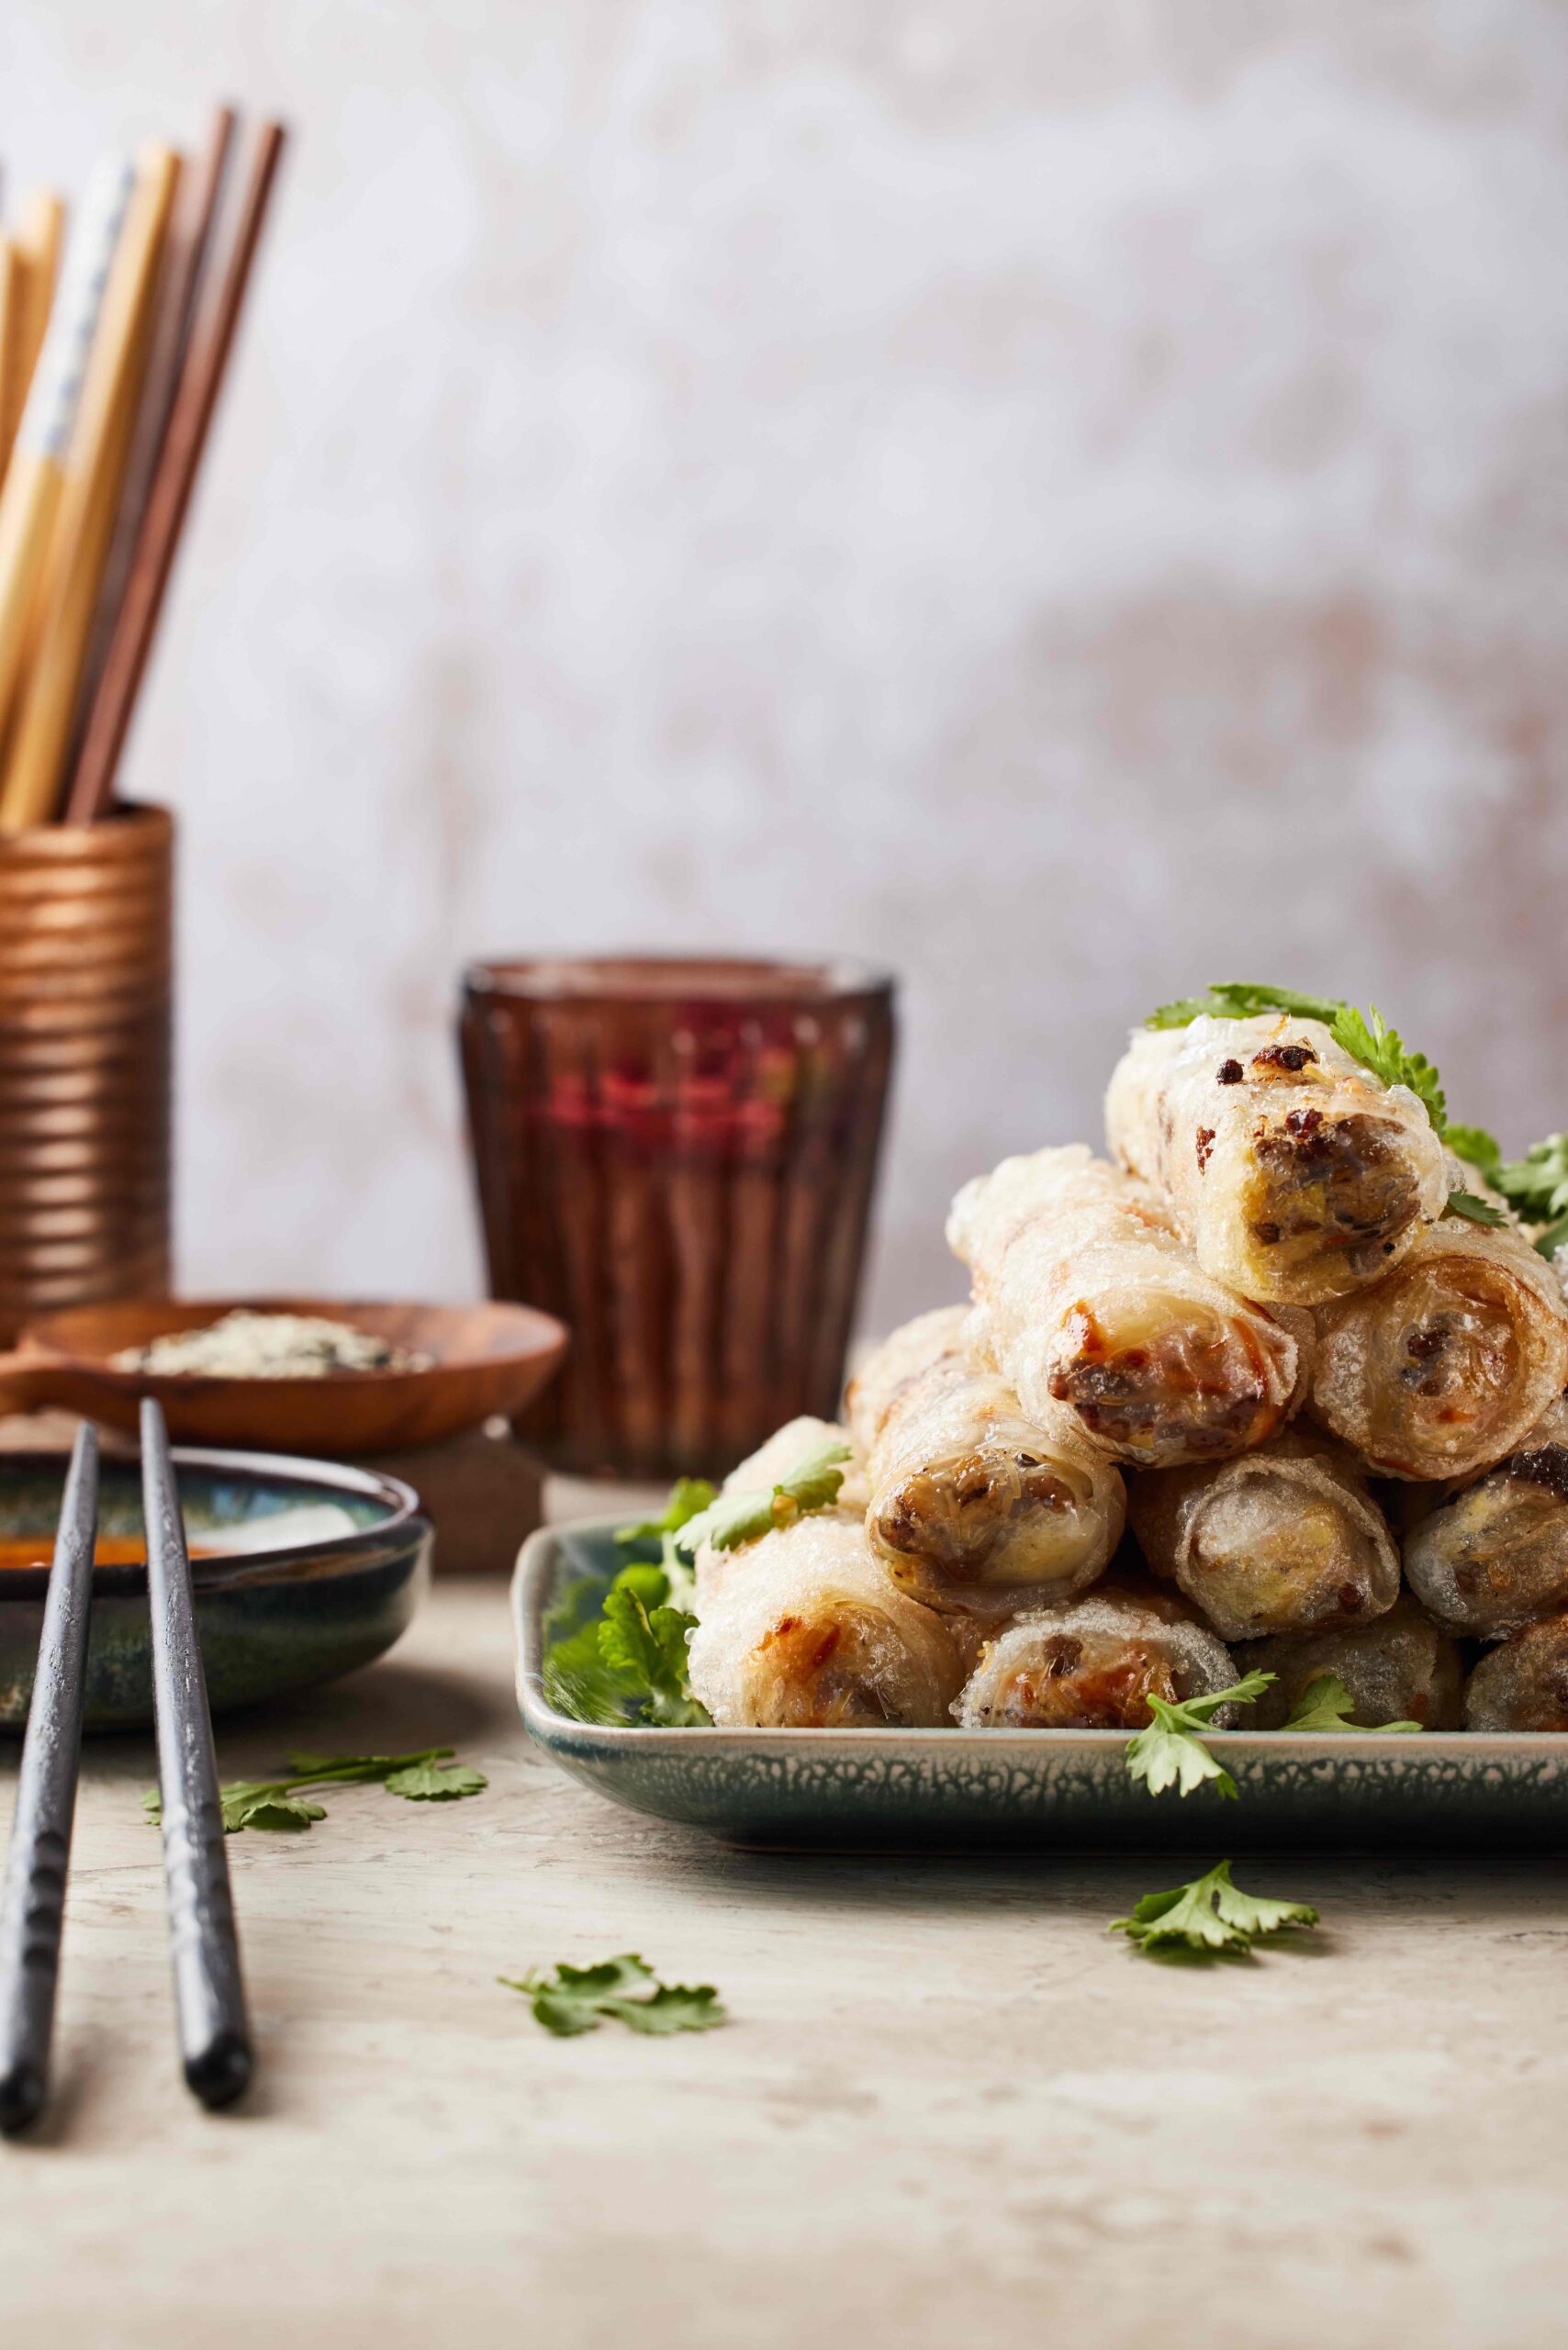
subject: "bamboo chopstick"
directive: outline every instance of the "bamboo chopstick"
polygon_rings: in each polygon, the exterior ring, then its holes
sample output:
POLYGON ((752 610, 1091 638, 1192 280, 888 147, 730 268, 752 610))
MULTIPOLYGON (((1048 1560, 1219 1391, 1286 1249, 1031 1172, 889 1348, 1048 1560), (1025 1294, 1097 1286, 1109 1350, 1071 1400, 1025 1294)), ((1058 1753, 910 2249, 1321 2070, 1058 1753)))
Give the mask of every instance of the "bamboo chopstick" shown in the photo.
POLYGON ((0 239, 0 482, 6 471, 25 400, 24 361, 28 316, 27 261, 18 243, 9 237, 0 239))
POLYGON ((40 602, 37 650, 31 655, 0 794, 0 833, 12 833, 47 821, 56 811, 75 696, 113 521, 143 364, 155 272, 178 175, 179 159, 170 148, 148 149, 138 168, 89 364, 79 424, 67 457, 65 490, 50 548, 49 567, 40 602))
POLYGON ((106 811, 213 412, 223 381, 245 288, 264 221, 286 133, 281 123, 264 123, 256 134, 231 241, 214 256, 215 279, 192 333, 118 622, 85 733, 64 814, 68 822, 93 822, 106 811))
POLYGON ((12 461, 0 497, 0 736, 4 733, 21 678, 34 608, 63 488, 66 451, 74 427, 88 355, 102 309, 110 267, 133 185, 132 167, 118 157, 95 174, 68 258, 67 273, 30 388, 12 461))
POLYGON ((50 317, 65 230, 65 209, 62 200, 50 190, 34 190, 28 199, 17 241, 24 259, 27 280, 27 330, 23 353, 24 399, 37 364, 50 317))
POLYGON ((67 800, 83 742, 97 697, 119 612, 122 608, 189 338, 235 125, 234 110, 224 105, 215 109, 199 162, 183 170, 170 218, 154 292, 146 364, 111 540, 95 610, 74 714, 73 741, 67 765, 67 800))

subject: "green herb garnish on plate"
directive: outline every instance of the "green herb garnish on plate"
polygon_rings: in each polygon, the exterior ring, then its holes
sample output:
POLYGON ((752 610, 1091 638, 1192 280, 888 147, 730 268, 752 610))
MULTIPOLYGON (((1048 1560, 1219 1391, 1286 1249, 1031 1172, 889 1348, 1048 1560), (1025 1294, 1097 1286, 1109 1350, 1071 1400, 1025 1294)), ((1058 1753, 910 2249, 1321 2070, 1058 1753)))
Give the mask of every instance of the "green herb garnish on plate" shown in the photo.
POLYGON ((1225 1703, 1251 1704, 1271 1684, 1276 1675, 1254 1670, 1234 1685, 1214 1693, 1179 1701, 1168 1701, 1150 1695, 1147 1700, 1155 1719, 1130 1740, 1125 1752, 1129 1774, 1155 1796, 1174 1785, 1182 1797, 1211 1779, 1220 1796, 1236 1798, 1237 1785, 1196 1733, 1210 1728, 1215 1711, 1225 1703))
POLYGON ((1297 1698, 1290 1715, 1282 1726, 1285 1730, 1305 1732, 1353 1731, 1364 1734, 1419 1733, 1424 1726, 1415 1720, 1401 1720, 1376 1726, 1361 1726, 1350 1718, 1356 1702, 1343 1681, 1333 1673, 1325 1673, 1313 1678, 1297 1698))

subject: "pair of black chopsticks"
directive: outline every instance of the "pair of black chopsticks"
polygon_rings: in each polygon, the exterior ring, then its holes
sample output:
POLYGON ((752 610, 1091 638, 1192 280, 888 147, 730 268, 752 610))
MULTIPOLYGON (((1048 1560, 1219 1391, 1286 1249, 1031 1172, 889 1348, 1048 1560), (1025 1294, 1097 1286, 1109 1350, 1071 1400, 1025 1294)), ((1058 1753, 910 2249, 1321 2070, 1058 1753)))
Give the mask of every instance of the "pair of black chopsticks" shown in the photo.
MULTIPOLYGON (((165 1876, 180 2044, 185 2081, 203 2104, 215 2109, 240 2096, 250 2079, 252 2058, 207 1700, 197 1639, 190 1565, 166 1426, 160 1405, 148 1399, 140 1404, 141 1463, 165 1876)), ((58 1528, 0 1910, 0 2129, 9 2133, 36 2119, 45 2104, 81 1737, 98 1497, 98 1448, 95 1430, 84 1424, 75 1441, 58 1528)))

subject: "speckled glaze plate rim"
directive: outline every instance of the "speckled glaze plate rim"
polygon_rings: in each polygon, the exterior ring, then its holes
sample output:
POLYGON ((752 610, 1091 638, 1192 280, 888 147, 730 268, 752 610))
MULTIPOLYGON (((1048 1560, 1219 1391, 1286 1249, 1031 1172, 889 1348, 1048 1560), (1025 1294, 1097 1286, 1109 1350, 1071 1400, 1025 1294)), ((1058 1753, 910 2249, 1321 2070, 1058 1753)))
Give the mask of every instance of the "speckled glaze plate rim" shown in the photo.
MULTIPOLYGON (((339 1535, 286 1542, 271 1549, 192 1558, 193 1586, 197 1595, 286 1577, 297 1568, 316 1579, 333 1562, 351 1570, 361 1553, 378 1551, 389 1536, 404 1536, 422 1520, 420 1500, 413 1487, 386 1472, 310 1457, 248 1452, 226 1448, 172 1447, 174 1469, 208 1472, 218 1477, 314 1488, 323 1500, 346 1494, 386 1504, 385 1515, 339 1535)), ((148 1586, 143 1564, 95 1565, 91 1584, 95 1596, 142 1595, 148 1586)), ((0 1583, 0 1605, 39 1602, 46 1594, 50 1568, 7 1568, 0 1583)), ((64 1457, 57 1453, 32 1451, 0 1454, 0 1487, 10 1474, 59 1475, 63 1492, 64 1457)), ((138 1474, 138 1460, 118 1453, 106 1457, 103 1466, 138 1474)))
MULTIPOLYGON (((622 1800, 612 1779, 597 1776, 606 1764, 753 1759, 760 1762, 907 1762, 927 1772, 945 1758, 969 1770, 982 1762, 1043 1781, 1070 1776, 1114 1782, 1127 1741, 1126 1732, 1112 1730, 889 1729, 759 1730, 716 1728, 603 1727, 578 1722, 552 1708, 542 1687, 543 1616, 553 1592, 563 1537, 610 1543, 621 1516, 577 1519, 535 1531, 521 1550, 511 1585, 520 1711, 531 1738, 554 1759, 588 1767, 605 1794, 622 1800)), ((1437 1731, 1396 1735, 1348 1731, 1327 1735, 1277 1730, 1214 1732, 1208 1740, 1243 1789, 1249 1783, 1267 1796, 1273 1778, 1308 1767, 1320 1785, 1325 1765, 1332 1777, 1364 1785, 1370 1771, 1377 1781, 1451 1779, 1455 1772, 1473 1786, 1495 1776, 1499 1811, 1506 1805, 1509 1783, 1522 1775, 1562 1786, 1562 1807, 1568 1822, 1568 1733, 1437 1731)), ((1187 1800, 1187 1817, 1208 1793, 1187 1800)))

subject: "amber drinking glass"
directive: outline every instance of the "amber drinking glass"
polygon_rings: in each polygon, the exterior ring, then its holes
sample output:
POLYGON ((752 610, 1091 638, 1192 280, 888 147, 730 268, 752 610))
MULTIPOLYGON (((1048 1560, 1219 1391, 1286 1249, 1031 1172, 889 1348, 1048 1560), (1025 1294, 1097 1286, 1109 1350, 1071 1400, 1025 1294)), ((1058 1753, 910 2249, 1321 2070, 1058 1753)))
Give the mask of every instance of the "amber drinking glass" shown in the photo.
POLYGON ((649 958, 487 963, 467 972, 461 1035, 470 1125, 493 1295, 544 1307, 571 1327, 566 1365, 518 1429, 556 1468, 636 1477, 723 1472, 794 1414, 835 1415, 860 1275, 893 1043, 892 979, 863 966, 649 958))
POLYGON ((0 838, 0 1340, 8 1343, 29 1316, 65 1307, 169 1290, 173 821, 162 809, 124 806, 92 825, 50 824, 0 838))

